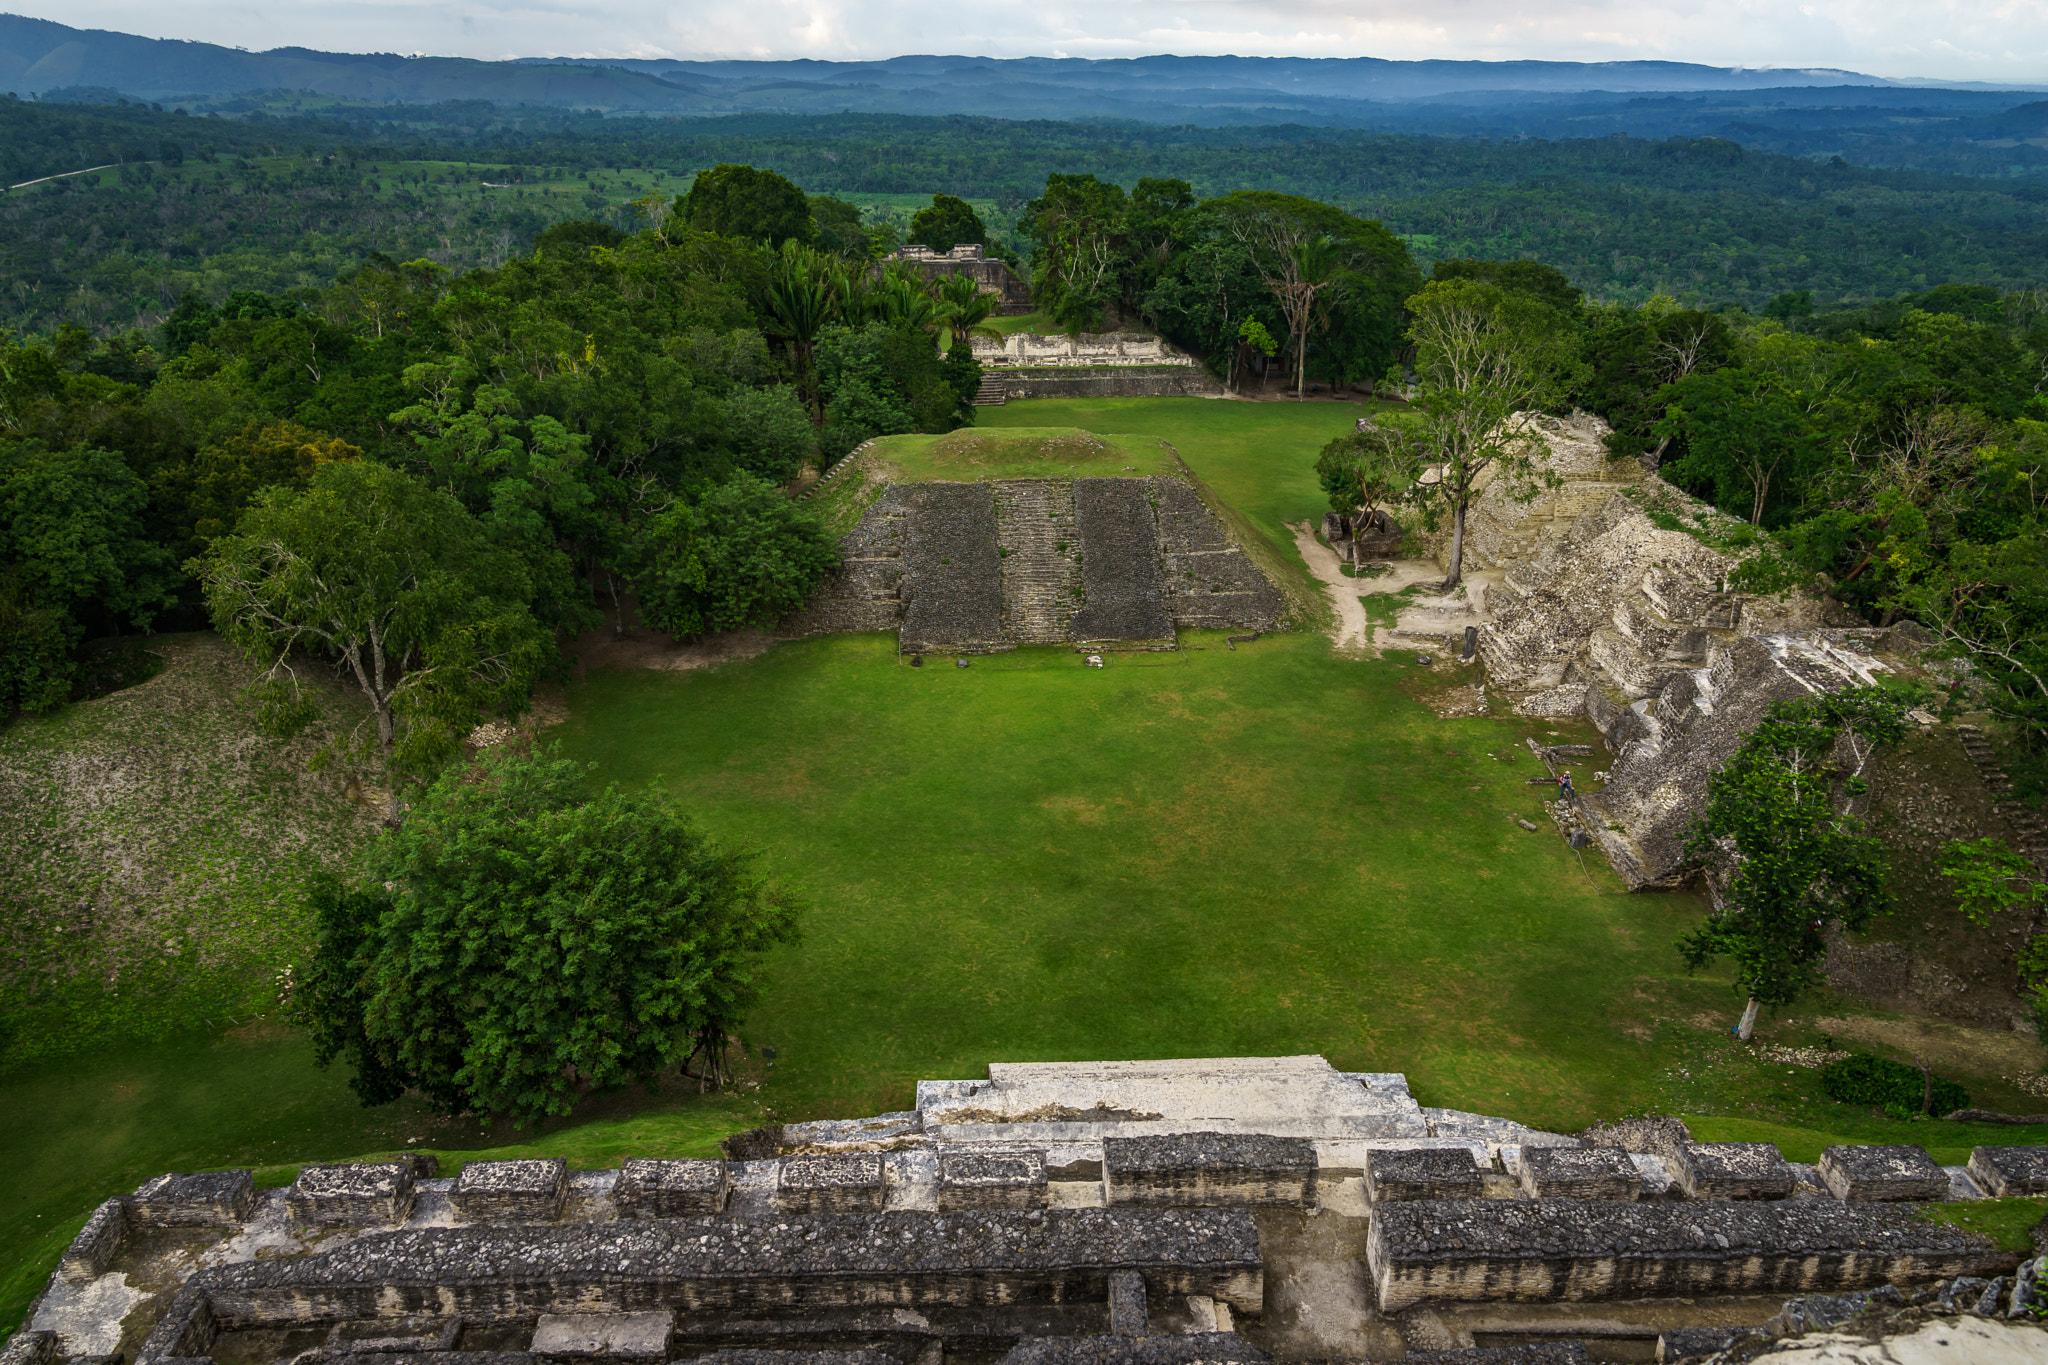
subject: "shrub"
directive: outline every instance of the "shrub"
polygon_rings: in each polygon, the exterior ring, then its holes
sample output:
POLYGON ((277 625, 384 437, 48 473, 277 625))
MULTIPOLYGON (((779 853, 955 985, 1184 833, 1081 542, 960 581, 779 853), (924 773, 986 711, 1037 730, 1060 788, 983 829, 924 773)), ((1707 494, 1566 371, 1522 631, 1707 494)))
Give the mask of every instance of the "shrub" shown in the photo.
MULTIPOLYGON (((1839 1102, 1893 1108, 1910 1113, 1920 1113, 1926 1082, 1919 1068, 1870 1055, 1857 1054, 1822 1067, 1819 1080, 1826 1095, 1839 1102)), ((1958 1084, 1936 1076, 1932 1081, 1931 1114, 1944 1115, 1970 1106, 1970 1095, 1958 1084)))

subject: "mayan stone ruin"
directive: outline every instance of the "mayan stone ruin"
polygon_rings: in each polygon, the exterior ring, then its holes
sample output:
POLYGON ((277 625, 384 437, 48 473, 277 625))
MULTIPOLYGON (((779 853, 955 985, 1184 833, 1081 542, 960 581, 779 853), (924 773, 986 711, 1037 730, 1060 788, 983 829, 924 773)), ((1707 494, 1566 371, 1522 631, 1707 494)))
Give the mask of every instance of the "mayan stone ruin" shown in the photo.
POLYGON ((1574 1137, 1414 1102, 1402 1075, 1341 1073, 1317 1056, 1144 1062, 992 1064, 987 1079, 921 1082, 912 1111, 761 1129, 729 1142, 730 1159, 631 1159, 618 1171, 569 1172, 559 1160, 472 1161, 451 1179, 427 1156, 305 1168, 290 1188, 256 1190, 247 1171, 163 1175, 99 1207, 6 1350, 6 1365, 111 1365, 655 1365, 692 1359, 744 1365, 1027 1365, 1032 1362, 1362 1361, 1747 1361, 1849 1322, 1896 1340, 1933 1326, 2005 1353, 1956 1359, 2041 1360, 2048 1337, 2031 1319, 2045 1262, 2001 1250, 1986 1237, 1924 1216, 1928 1206, 2048 1189, 2048 1148, 1978 1147, 1967 1167, 1938 1167, 1917 1147, 1831 1147, 1815 1166, 1788 1162, 1768 1143, 1697 1144, 1676 1120, 1633 1121, 1574 1137))
POLYGON ((1285 604, 1190 479, 1160 475, 1140 478, 1060 478, 894 484, 884 490, 841 543, 842 569, 800 614, 781 626, 783 635, 896 629, 904 653, 980 654, 1037 643, 1170 648, 1180 629, 1268 630, 1279 623, 1285 604))

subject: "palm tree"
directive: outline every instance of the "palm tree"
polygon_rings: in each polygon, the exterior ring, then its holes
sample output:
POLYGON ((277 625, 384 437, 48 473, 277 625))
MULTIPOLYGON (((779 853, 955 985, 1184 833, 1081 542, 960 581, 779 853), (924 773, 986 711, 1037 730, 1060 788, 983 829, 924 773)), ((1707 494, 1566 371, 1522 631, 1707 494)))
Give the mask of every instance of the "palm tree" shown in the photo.
POLYGON ((1296 340, 1297 354, 1296 373, 1298 402, 1304 397, 1306 341, 1310 324, 1320 315, 1326 315, 1341 293, 1346 263, 1345 246, 1326 234, 1297 244, 1287 250, 1281 277, 1265 281, 1278 297, 1296 340))
POLYGON ((815 384, 814 349, 817 336, 837 315, 840 304, 828 282, 829 262, 823 255, 794 241, 786 242, 763 296, 769 334, 787 341, 800 392, 816 423, 823 423, 822 410, 815 384))
POLYGON ((949 350, 956 337, 980 336, 998 338, 1004 334, 986 323, 998 306, 998 296, 983 290, 971 277, 961 274, 946 274, 936 281, 937 302, 935 317, 938 323, 938 344, 941 351, 949 350))

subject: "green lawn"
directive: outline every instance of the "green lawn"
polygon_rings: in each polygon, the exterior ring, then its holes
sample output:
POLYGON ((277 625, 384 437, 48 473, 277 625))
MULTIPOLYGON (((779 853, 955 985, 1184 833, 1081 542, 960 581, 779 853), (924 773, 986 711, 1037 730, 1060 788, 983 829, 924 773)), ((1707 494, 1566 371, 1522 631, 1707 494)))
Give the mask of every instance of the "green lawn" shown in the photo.
POLYGON ((942 435, 903 435, 881 438, 864 458, 893 468, 902 482, 1079 477, 1134 477, 1159 473, 1173 465, 1173 450, 1157 438, 1139 435, 1101 435, 1071 427, 1004 427, 994 429, 966 428, 942 435))

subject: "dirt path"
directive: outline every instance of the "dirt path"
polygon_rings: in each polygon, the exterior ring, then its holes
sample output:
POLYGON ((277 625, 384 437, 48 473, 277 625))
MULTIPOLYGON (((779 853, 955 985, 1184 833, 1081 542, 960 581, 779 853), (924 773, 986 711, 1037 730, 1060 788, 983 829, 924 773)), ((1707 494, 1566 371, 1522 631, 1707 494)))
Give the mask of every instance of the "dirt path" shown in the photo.
POLYGON ((1359 594, 1357 581, 1344 577, 1336 553, 1317 539, 1310 523, 1305 521, 1289 525, 1304 562, 1316 578, 1325 586, 1337 615, 1338 624, 1333 636, 1336 648, 1364 653, 1372 649, 1368 641, 1369 622, 1359 594))

